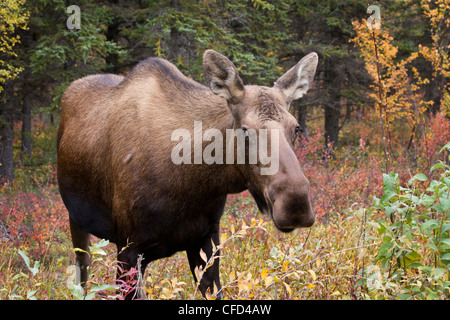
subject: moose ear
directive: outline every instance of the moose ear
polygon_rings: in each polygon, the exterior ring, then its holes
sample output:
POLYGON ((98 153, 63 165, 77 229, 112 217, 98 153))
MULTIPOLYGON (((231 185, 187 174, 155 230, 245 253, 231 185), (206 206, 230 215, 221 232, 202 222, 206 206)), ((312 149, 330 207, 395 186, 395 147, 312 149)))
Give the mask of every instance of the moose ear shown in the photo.
POLYGON ((318 56, 314 51, 304 57, 293 67, 282 76, 275 82, 274 87, 279 89, 285 94, 287 101, 288 106, 293 100, 301 98, 308 90, 314 78, 315 73, 318 62, 318 56))
POLYGON ((244 97, 244 84, 239 76, 236 68, 232 62, 229 59, 213 50, 207 50, 203 56, 203 68, 207 84, 213 93, 226 99, 230 103, 237 103, 244 97))

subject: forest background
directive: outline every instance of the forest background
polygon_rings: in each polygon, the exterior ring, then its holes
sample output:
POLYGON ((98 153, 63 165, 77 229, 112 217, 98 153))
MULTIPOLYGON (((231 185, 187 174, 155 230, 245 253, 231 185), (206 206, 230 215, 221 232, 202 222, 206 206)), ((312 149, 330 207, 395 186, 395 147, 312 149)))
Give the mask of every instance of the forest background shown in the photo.
MULTIPOLYGON (((69 299, 81 297, 81 290, 73 282, 73 252, 70 242, 67 214, 58 193, 56 178, 56 139, 61 95, 70 82, 82 76, 97 73, 127 74, 136 63, 150 56, 166 57, 191 78, 203 83, 201 56, 206 49, 213 49, 230 58, 237 66, 244 83, 271 86, 276 79, 308 53, 314 51, 320 56, 314 84, 305 97, 293 104, 292 112, 306 130, 295 151, 311 184, 313 203, 319 220, 311 230, 300 230, 288 235, 277 233, 267 217, 261 216, 247 192, 230 196, 222 223, 222 278, 226 298, 237 299, 443 299, 449 298, 450 232, 449 168, 448 145, 450 138, 449 52, 450 44, 450 3, 444 0, 389 0, 375 2, 348 0, 221 1, 217 0, 124 1, 0 0, 0 299, 69 299)), ((150 299, 200 298, 183 254, 151 264, 146 273, 144 287, 150 299)), ((94 259, 88 297, 96 299, 116 298, 114 246, 98 238, 91 249, 94 259)))

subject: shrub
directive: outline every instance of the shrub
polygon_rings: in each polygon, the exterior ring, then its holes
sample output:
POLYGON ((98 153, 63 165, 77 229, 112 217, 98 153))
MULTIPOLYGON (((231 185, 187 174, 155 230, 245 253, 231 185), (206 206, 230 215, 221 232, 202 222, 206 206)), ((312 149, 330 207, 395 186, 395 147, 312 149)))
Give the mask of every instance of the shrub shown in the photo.
MULTIPOLYGON (((450 196, 450 166, 440 162, 431 168, 430 173, 437 170, 445 169, 437 180, 431 180, 428 184, 428 177, 420 172, 411 178, 406 186, 401 185, 397 173, 383 174, 383 186, 384 194, 380 199, 376 198, 372 211, 384 213, 386 218, 370 222, 369 226, 378 231, 378 236, 382 241, 377 253, 372 259, 372 265, 368 266, 366 271, 370 274, 366 280, 369 298, 432 299, 445 299, 450 297, 450 196)), ((450 147, 449 143, 440 151, 450 147)))

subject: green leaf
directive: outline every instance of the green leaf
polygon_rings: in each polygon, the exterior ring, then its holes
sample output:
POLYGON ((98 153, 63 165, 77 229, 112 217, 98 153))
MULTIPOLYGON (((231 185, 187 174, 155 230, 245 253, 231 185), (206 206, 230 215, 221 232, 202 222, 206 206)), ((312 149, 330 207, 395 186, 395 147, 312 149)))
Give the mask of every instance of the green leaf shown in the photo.
POLYGON ((429 236, 432 230, 435 229, 439 227, 439 223, 438 221, 434 219, 430 219, 422 224, 420 228, 422 232, 428 235, 429 236))
POLYGON ((105 291, 109 291, 116 290, 117 288, 117 286, 106 284, 102 284, 93 286, 92 287, 89 291, 92 292, 105 291))
POLYGON ((29 266, 30 268, 30 260, 26 254, 26 253, 19 249, 18 252, 25 262, 28 268, 29 266))
POLYGON ((373 198, 373 206, 377 208, 380 206, 380 199, 375 196, 373 198))
POLYGON ((440 204, 442 211, 440 212, 445 212, 449 210, 450 208, 450 197, 449 199, 448 194, 442 194, 440 198, 440 204))
POLYGON ((85 296, 81 298, 84 300, 93 300, 95 297, 95 292, 92 292, 88 294, 85 296))
POLYGON ((439 163, 438 163, 431 167, 430 172, 431 172, 437 169, 444 168, 450 169, 450 166, 447 165, 441 162, 439 163))
POLYGON ((26 253, 19 249, 18 252, 23 259, 25 261, 26 265, 30 271, 33 275, 33 276, 37 274, 39 271, 39 265, 40 265, 39 261, 35 261, 34 265, 35 266, 31 267, 30 262, 30 260, 26 254, 26 253))
POLYGON ((398 174, 396 174, 392 172, 390 172, 389 175, 385 174, 383 174, 383 189, 385 193, 389 192, 390 191, 396 193, 396 184, 398 184, 398 174))
POLYGON ((424 267, 419 267, 419 269, 423 271, 425 274, 430 275, 433 269, 432 267, 426 266, 422 266, 424 267))
POLYGON ((442 234, 450 230, 450 223, 446 223, 448 224, 443 224, 441 230, 441 232, 442 234))
POLYGON ((441 260, 450 260, 450 253, 445 253, 440 256, 441 260))
POLYGON ((388 190, 384 192, 386 193, 381 197, 380 202, 380 203, 384 204, 386 203, 395 196, 398 194, 396 192, 391 190, 388 190))
POLYGON ((440 190, 441 189, 446 187, 447 186, 443 183, 435 180, 433 180, 430 182, 430 186, 425 190, 430 191, 436 193, 438 193, 440 190))
POLYGON ((411 295, 406 293, 400 293, 402 292, 398 293, 398 297, 402 300, 407 300, 411 298, 411 295))
POLYGON ((97 243, 94 244, 95 247, 99 248, 107 246, 110 243, 109 240, 101 239, 103 240, 101 240, 97 243))
POLYGON ((412 268, 419 268, 424 266, 420 263, 418 262, 414 262, 410 264, 409 267, 412 268))
POLYGON ((413 182, 413 181, 417 180, 422 181, 427 181, 428 179, 426 175, 422 173, 419 173, 417 174, 410 179, 408 183, 410 186, 413 182))
POLYGON ((21 278, 26 277, 28 276, 26 275, 21 272, 21 273, 14 275, 12 279, 14 281, 21 278))
POLYGON ((443 177, 444 182, 446 185, 446 186, 450 188, 450 179, 449 179, 445 177, 443 177))
POLYGON ((98 242, 94 244, 95 245, 89 247, 90 251, 92 255, 98 254, 99 255, 107 255, 107 254, 102 248, 108 245, 110 241, 106 240, 103 239, 98 242))
POLYGON ((103 249, 95 247, 90 247, 90 253, 93 255, 106 255, 106 253, 103 249))
POLYGON ((445 146, 441 148, 440 153, 446 149, 449 149, 450 151, 450 142, 448 142, 445 146))
POLYGON ((31 290, 33 291, 28 291, 27 294, 27 299, 32 300, 36 300, 38 299, 34 296, 37 291, 38 290, 31 290))
POLYGON ((434 268, 432 273, 435 279, 438 279, 443 277, 445 273, 446 270, 443 268, 434 268))
POLYGON ((380 246, 378 256, 377 254, 377 259, 382 261, 384 260, 388 260, 392 256, 391 251, 392 247, 393 249, 394 244, 390 242, 388 243, 385 242, 380 246))
POLYGON ((441 249, 445 249, 450 248, 450 238, 444 238, 446 239, 441 239, 441 249))
POLYGON ((424 194, 423 194, 421 199, 419 200, 419 204, 420 204, 428 208, 429 207, 433 205, 435 203, 436 199, 435 197, 424 194))
POLYGON ((369 220, 368 225, 369 225, 375 229, 379 231, 379 230, 381 227, 381 226, 378 222, 370 221, 369 220))
POLYGON ((33 268, 30 268, 30 271, 34 274, 32 275, 36 275, 39 271, 40 262, 39 261, 35 261, 33 268))
POLYGON ((406 262, 406 266, 404 267, 408 267, 411 263, 416 262, 421 260, 422 256, 420 254, 413 250, 411 250, 405 257, 406 262))
POLYGON ((395 205, 393 206, 386 206, 385 208, 385 212, 388 217, 390 217, 393 212, 397 211, 398 207, 395 205))
POLYGON ((425 246, 428 247, 432 249, 434 251, 438 252, 438 247, 437 249, 436 245, 432 242, 429 243, 425 246))

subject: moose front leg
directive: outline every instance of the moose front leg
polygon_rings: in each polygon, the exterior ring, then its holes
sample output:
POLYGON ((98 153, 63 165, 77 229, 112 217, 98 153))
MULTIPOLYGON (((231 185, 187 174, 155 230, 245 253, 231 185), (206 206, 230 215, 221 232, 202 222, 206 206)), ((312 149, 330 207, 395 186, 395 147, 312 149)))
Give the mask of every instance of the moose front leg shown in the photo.
POLYGON ((219 299, 223 298, 223 293, 219 290, 221 290, 219 275, 219 251, 214 252, 212 242, 213 241, 216 247, 219 245, 219 222, 218 224, 213 225, 210 232, 198 243, 187 250, 186 251, 190 266, 190 268, 196 282, 200 279, 199 289, 203 296, 206 297, 205 293, 208 291, 212 294, 219 292, 216 297, 219 299), (197 267, 200 272, 196 272, 202 277, 198 280, 195 270, 197 267), (211 257, 215 252, 215 256, 212 260, 211 257), (202 251, 206 254, 201 254, 202 251), (210 264, 207 266, 207 261, 210 264))
POLYGON ((138 299, 145 300, 147 297, 143 288, 142 277, 145 271, 146 266, 148 263, 143 254, 139 254, 139 252, 132 247, 124 248, 124 246, 117 245, 118 251, 119 252, 118 257, 119 265, 117 269, 117 278, 116 282, 119 287, 118 293, 123 295, 126 300, 138 299))

